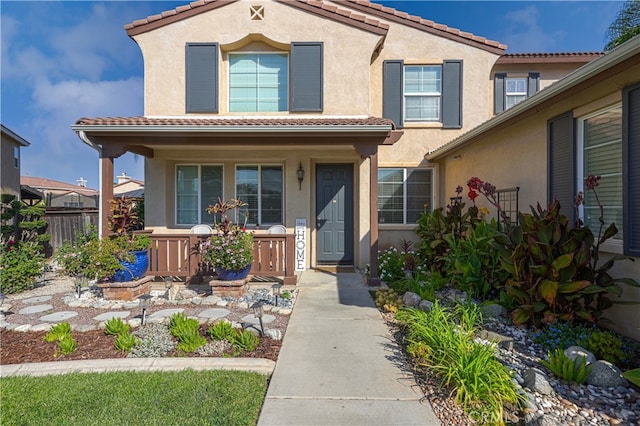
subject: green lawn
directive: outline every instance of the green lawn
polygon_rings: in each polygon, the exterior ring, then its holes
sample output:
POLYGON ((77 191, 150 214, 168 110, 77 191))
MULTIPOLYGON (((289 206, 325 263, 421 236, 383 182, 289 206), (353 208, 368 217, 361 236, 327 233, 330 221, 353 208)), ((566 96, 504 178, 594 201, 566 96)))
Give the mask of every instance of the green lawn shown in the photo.
POLYGON ((79 373, 57 376, 29 377, 8 377, 0 380, 0 424, 5 425, 118 425, 255 425, 266 393, 267 377, 257 373, 226 371, 197 371, 187 370, 180 372, 156 372, 152 373, 124 372, 85 374, 79 373))

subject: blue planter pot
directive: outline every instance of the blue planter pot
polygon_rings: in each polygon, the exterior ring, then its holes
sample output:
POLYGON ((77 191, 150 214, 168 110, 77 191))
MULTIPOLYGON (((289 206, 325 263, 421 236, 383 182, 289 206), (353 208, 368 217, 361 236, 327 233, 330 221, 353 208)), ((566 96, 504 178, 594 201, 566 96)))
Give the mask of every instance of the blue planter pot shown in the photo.
POLYGON ((246 278, 250 271, 252 265, 250 264, 244 268, 239 270, 229 270, 218 267, 216 267, 216 273, 219 280, 226 281, 240 280, 246 278))
POLYGON ((133 262, 122 261, 120 262, 124 268, 117 271, 112 278, 112 281, 117 282, 122 282, 133 281, 143 277, 147 271, 149 262, 148 250, 138 251, 130 252, 130 254, 134 256, 133 262))

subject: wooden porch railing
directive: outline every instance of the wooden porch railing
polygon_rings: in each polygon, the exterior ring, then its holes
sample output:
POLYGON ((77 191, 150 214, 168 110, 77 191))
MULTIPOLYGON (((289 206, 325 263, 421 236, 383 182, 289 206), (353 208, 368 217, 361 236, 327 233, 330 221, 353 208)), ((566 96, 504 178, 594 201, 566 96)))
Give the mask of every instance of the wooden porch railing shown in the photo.
MULTIPOLYGON (((188 234, 153 234, 149 234, 152 242, 149 252, 149 267, 146 275, 155 276, 171 276, 184 277, 187 281, 199 276, 212 275, 212 271, 200 254, 198 249, 201 242, 208 237, 204 236, 188 234)), ((295 245, 294 234, 281 235, 275 234, 255 234, 253 250, 254 260, 250 273, 255 276, 276 277, 282 278, 285 285, 295 285, 297 280, 294 269, 295 245)))

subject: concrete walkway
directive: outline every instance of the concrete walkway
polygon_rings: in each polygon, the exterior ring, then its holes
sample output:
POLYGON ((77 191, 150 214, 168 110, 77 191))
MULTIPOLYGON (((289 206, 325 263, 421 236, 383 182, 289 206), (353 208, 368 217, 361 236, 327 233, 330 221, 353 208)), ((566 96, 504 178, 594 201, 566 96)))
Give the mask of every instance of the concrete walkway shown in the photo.
POLYGON ((311 270, 303 273, 299 283, 299 292, 262 410, 258 424, 262 426, 289 425, 439 425, 438 421, 428 401, 421 401, 422 395, 410 372, 403 371, 398 350, 370 296, 360 274, 350 273, 332 274, 311 270))

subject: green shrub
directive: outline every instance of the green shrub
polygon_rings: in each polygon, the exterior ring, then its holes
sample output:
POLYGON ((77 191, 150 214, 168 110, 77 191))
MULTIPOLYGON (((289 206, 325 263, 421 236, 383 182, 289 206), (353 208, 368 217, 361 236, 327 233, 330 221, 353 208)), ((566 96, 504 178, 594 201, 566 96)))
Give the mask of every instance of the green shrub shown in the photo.
POLYGON ((391 247, 379 253, 378 258, 378 270, 380 279, 385 282, 390 283, 401 280, 405 277, 404 268, 404 255, 394 247, 391 247))
POLYGON ((196 318, 189 318, 184 315, 184 313, 175 313, 170 317, 169 324, 169 329, 171 333, 174 337, 180 338, 181 335, 185 334, 189 334, 193 332, 193 330, 199 330, 199 324, 196 318))
POLYGON ((44 335, 44 340, 48 342, 54 342, 62 340, 65 337, 71 334, 71 325, 67 322, 63 322, 54 325, 50 327, 49 331, 44 335))
POLYGON ((53 356, 66 355, 73 353, 77 348, 77 343, 70 334, 63 336, 57 343, 58 347, 57 351, 53 356))
POLYGON ((129 352, 135 347, 139 340, 136 337, 136 336, 128 332, 128 330, 118 334, 116 340, 115 338, 114 347, 115 349, 122 352, 129 352))
POLYGON ((504 424, 504 407, 521 406, 524 400, 513 381, 511 372, 495 357, 495 346, 475 343, 473 335, 481 318, 474 308, 466 305, 458 305, 453 312, 443 309, 436 301, 429 312, 413 309, 406 309, 399 311, 396 317, 406 329, 406 341, 409 353, 418 357, 418 362, 426 364, 441 377, 444 385, 453 387, 456 400, 471 417, 478 421, 494 418, 496 424, 504 424))
POLYGON ((385 312, 397 312, 401 308, 403 304, 402 299, 394 290, 390 289, 381 289, 375 292, 375 302, 377 307, 381 310, 385 312))
POLYGON ((578 357, 573 360, 569 359, 562 349, 556 349, 552 352, 548 352, 548 360, 541 360, 540 363, 549 369, 554 375, 567 381, 573 382, 581 385, 588 377, 592 369, 592 366, 586 364, 586 357, 578 357))
POLYGON ((214 340, 229 340, 230 336, 231 336, 235 333, 235 329, 233 328, 232 324, 227 321, 219 321, 214 324, 208 328, 208 335, 214 340))
POLYGON ((249 330, 244 330, 240 331, 238 330, 231 336, 229 341, 236 350, 241 351, 245 351, 249 352, 255 350, 259 344, 259 338, 249 330))
POLYGON ((37 243, 29 242, 15 242, 11 240, 4 244, 0 244, 0 288, 4 294, 18 293, 33 287, 38 277, 42 274, 45 263, 45 259, 40 247, 37 243))
POLYGON ((625 358, 625 354, 622 348, 623 344, 622 340, 613 333, 605 331, 594 331, 585 343, 585 348, 594 354, 596 358, 608 361, 615 365, 619 365, 621 361, 625 358))
POLYGON ((130 326, 122 321, 121 317, 113 317, 106 321, 105 326, 105 334, 110 335, 117 335, 129 333, 130 326))

